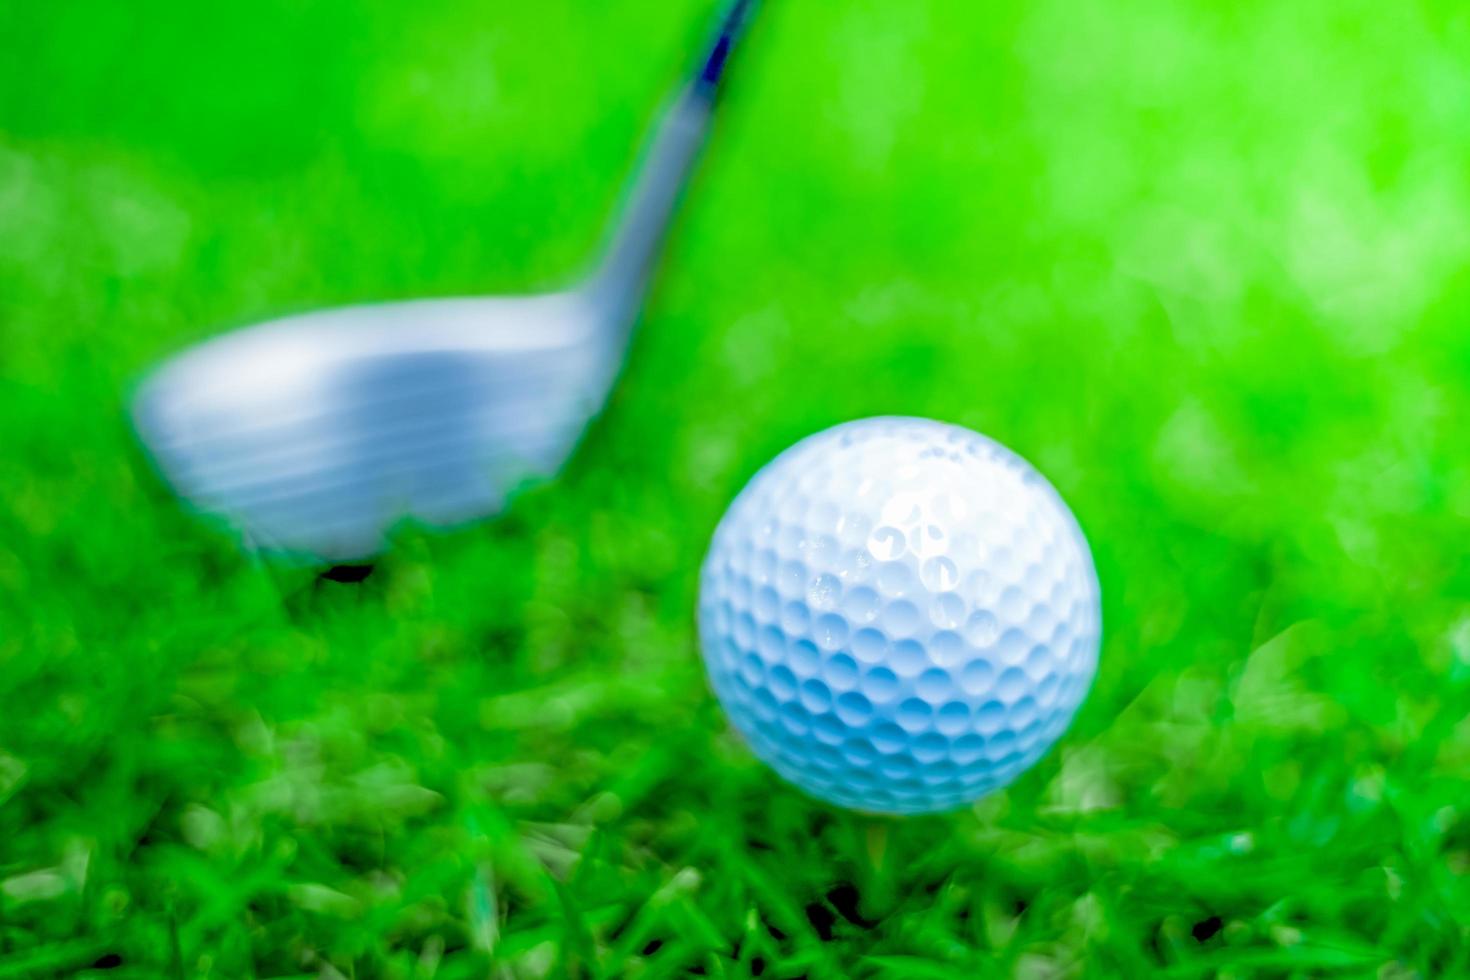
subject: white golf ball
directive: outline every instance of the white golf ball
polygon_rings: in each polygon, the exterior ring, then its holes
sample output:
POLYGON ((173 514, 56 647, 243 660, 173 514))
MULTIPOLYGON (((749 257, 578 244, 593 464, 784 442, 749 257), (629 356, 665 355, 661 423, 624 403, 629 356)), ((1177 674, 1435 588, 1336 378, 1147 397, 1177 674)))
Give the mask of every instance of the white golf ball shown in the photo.
POLYGON ((1101 627, 1099 583, 1085 538, 1060 496, 1033 467, 1009 450, 970 430, 924 419, 876 418, 843 424, 803 440, 762 469, 732 503, 715 532, 700 578, 699 630, 712 685, 734 724, 757 754, 790 781, 819 798, 869 812, 922 812, 954 808, 1007 784, 1041 757, 1069 725, 1096 671, 1101 627))

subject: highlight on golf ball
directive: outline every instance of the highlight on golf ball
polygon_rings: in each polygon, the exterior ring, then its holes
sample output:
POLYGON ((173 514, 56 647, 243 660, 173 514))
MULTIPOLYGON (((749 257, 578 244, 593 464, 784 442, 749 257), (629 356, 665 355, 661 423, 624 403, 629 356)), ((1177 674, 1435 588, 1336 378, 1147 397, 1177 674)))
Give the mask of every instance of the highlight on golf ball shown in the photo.
POLYGON ((846 423, 806 438, 765 466, 738 495, 719 524, 701 572, 698 630, 712 685, 736 728, 758 756, 798 787, 827 801, 871 812, 914 813, 955 808, 1004 786, 1037 761, 1061 736, 1084 698, 1097 668, 1101 624, 1099 584, 1088 546, 1071 512, 1049 482, 1014 452, 968 429, 925 419, 884 417, 846 423))

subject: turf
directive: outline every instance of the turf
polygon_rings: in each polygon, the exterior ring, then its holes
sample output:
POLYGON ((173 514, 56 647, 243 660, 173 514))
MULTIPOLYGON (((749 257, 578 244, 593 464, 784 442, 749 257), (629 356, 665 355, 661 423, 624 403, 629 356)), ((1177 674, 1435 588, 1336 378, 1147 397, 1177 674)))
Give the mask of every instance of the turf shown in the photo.
POLYGON ((0 7, 0 524, 0 978, 56 975, 265 977, 802 976, 1457 976, 1470 970, 1470 582, 1466 421, 1470 416, 1470 18, 1454 3, 1066 1, 769 2, 738 58, 718 134, 680 222, 619 389, 562 479, 526 490, 498 521, 445 536, 404 531, 391 557, 358 584, 247 560, 226 535, 179 512, 132 442, 122 408, 135 379, 159 357, 234 324, 345 301, 543 288, 573 275, 595 244, 641 134, 713 18, 711 3, 656 3, 58 2, 0 7), (1060 747, 1008 790, 949 816, 889 821, 833 810, 782 784, 737 742, 707 688, 691 628, 697 566, 721 509, 759 465, 799 437, 838 421, 882 412, 933 416, 981 429, 1032 459, 1069 500, 1090 537, 1104 587, 1105 646, 1093 694, 1060 747))

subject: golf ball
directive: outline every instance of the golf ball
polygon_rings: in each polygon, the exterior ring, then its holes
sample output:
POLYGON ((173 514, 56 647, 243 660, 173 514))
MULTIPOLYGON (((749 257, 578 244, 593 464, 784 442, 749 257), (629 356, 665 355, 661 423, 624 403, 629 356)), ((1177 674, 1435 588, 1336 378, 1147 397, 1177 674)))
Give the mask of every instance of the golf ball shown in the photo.
POLYGON ((713 687, 736 727, 756 753, 786 778, 816 797, 869 812, 923 812, 954 808, 1007 784, 1041 757, 1067 727, 1088 689, 1097 665, 1101 623, 1099 585, 1086 541, 1068 508, 1047 481, 1017 454, 970 430, 925 419, 889 417, 850 422, 811 436, 780 455, 749 482, 719 523, 701 573, 698 631, 713 687))

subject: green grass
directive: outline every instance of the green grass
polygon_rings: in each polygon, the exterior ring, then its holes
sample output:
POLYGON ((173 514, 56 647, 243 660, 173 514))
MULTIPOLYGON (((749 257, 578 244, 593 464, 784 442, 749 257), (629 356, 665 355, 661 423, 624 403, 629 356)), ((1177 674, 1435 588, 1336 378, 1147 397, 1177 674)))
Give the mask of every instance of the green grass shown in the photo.
POLYGON ((0 978, 59 975, 264 977, 709 976, 1448 976, 1470 973, 1470 466, 1466 457, 1470 396, 1470 18, 1458 3, 1058 1, 769 1, 738 60, 719 132, 679 225, 617 394, 561 480, 528 490, 500 520, 448 536, 406 534, 374 576, 349 586, 255 563, 176 507, 133 444, 122 410, 131 384, 157 358, 234 324, 345 301, 542 288, 572 276, 595 243, 642 131, 711 21, 712 4, 656 2, 0 2, 0 73, 0 978), (972 426, 1017 449, 1050 476, 1087 528, 1104 586, 1105 643, 1096 688, 1063 743, 1010 789, 952 816, 886 821, 833 810, 782 784, 737 742, 707 688, 691 628, 698 561, 721 509, 758 466, 801 435, 878 412, 927 415, 972 426))

